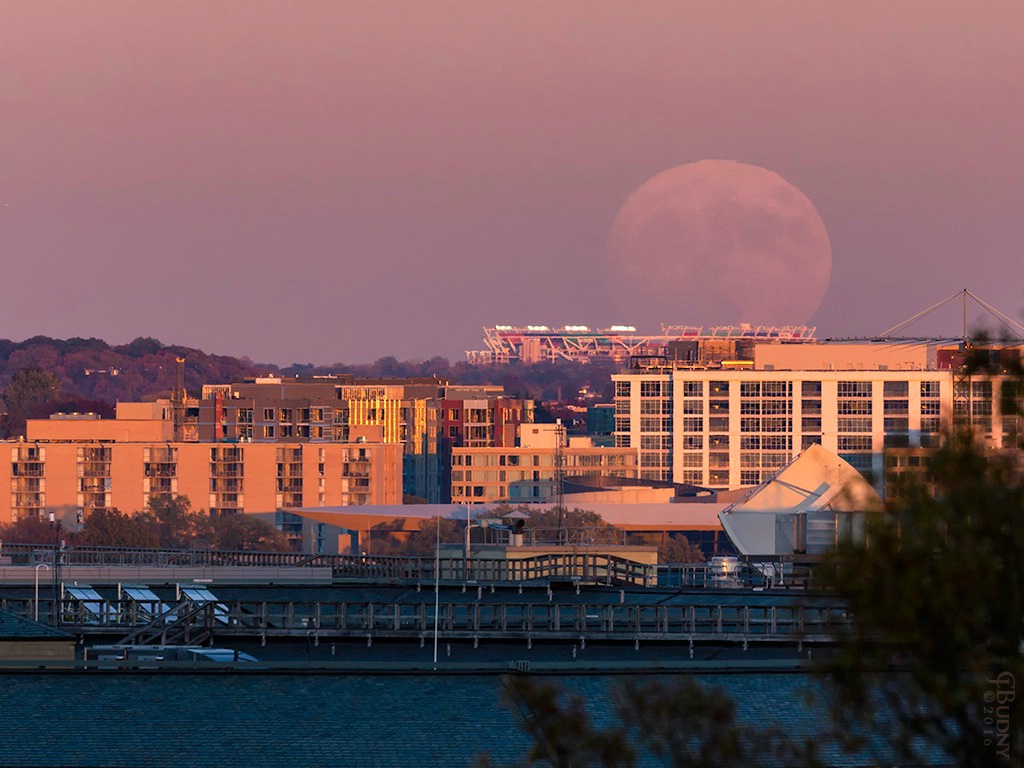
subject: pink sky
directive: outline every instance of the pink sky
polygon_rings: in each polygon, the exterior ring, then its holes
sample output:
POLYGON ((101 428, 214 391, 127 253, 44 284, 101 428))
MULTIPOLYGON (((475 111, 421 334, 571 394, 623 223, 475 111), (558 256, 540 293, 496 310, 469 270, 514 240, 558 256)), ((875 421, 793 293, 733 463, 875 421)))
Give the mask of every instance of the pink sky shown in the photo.
MULTIPOLYGON (((615 214, 631 192, 660 170, 707 158, 734 159, 773 170, 807 194, 826 224, 833 251, 831 285, 814 321, 821 335, 874 334, 965 286, 1020 319, 1024 295, 1024 2, 644 2, 117 2, 83 2, 5 2, 0 13, 0 337, 96 335, 118 343, 141 335, 271 362, 357 362, 387 355, 424 358, 480 346, 481 325, 496 323, 631 323, 613 303, 605 243, 615 214)), ((918 326, 920 332, 957 332, 957 310, 940 326, 918 326)), ((672 323, 702 323, 686 314, 684 294, 672 323)))

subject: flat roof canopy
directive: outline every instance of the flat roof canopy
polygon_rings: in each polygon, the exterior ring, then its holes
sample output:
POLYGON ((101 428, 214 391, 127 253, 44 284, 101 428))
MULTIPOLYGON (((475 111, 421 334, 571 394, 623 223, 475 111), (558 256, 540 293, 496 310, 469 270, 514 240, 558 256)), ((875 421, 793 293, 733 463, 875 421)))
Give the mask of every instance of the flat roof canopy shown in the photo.
MULTIPOLYGON (((492 512, 498 505, 491 504, 473 505, 442 504, 438 505, 397 505, 314 507, 282 510, 315 521, 355 531, 366 531, 380 524, 388 524, 398 531, 418 531, 423 522, 437 517, 462 521, 492 512)), ((698 503, 611 504, 607 503, 587 504, 580 508, 596 513, 607 523, 623 530, 648 532, 653 531, 722 530, 719 514, 729 505, 724 503, 698 503)), ((552 505, 536 505, 537 509, 548 509, 552 505)))

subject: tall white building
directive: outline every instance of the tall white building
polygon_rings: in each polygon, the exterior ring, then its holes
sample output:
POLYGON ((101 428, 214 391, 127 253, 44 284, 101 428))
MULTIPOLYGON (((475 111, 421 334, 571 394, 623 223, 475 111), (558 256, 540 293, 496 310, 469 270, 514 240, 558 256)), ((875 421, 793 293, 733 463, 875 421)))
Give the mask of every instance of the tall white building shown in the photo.
POLYGON ((1016 434, 1016 416, 1002 419, 999 410, 1000 381, 990 379, 958 380, 948 355, 935 345, 821 343, 796 345, 768 345, 756 348, 753 362, 709 368, 663 365, 615 375, 616 446, 639 449, 640 476, 721 489, 761 484, 810 444, 819 443, 880 484, 884 476, 883 449, 936 445, 942 426, 955 412, 969 416, 994 448, 1010 442, 1016 434))

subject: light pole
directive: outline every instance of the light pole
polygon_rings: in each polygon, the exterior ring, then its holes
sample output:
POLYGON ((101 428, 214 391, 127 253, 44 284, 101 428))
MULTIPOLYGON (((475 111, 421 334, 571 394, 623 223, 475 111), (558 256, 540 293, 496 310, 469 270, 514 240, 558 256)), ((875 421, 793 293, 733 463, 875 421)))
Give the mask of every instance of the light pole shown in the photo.
POLYGON ((45 563, 38 563, 35 567, 35 588, 34 611, 34 619, 38 624, 39 616, 39 569, 44 568, 50 571, 50 566, 45 563))
POLYGON ((479 524, 471 522, 471 511, 468 505, 466 509, 467 517, 467 521, 465 531, 464 558, 463 579, 468 581, 468 576, 469 562, 471 558, 471 550, 470 531, 474 528, 482 528, 483 526, 479 524))
POLYGON ((60 537, 61 523, 56 518, 55 512, 52 509, 49 513, 49 521, 54 534, 53 551, 53 566, 52 570, 53 576, 54 620, 54 626, 58 626, 60 623, 61 608, 60 603, 61 596, 60 591, 60 572, 61 566, 62 544, 60 537))

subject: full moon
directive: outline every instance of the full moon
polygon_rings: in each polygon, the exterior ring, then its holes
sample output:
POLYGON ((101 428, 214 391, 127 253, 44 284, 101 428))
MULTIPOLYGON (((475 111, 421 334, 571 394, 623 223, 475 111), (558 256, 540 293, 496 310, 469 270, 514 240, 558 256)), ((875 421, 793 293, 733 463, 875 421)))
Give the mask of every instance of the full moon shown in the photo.
POLYGON ((629 196, 614 220, 609 240, 612 288, 619 320, 656 331, 659 324, 694 325, 806 325, 819 307, 828 286, 832 262, 831 247, 825 226, 811 202, 801 191, 770 170, 733 161, 706 160, 669 169, 651 178, 629 196))

